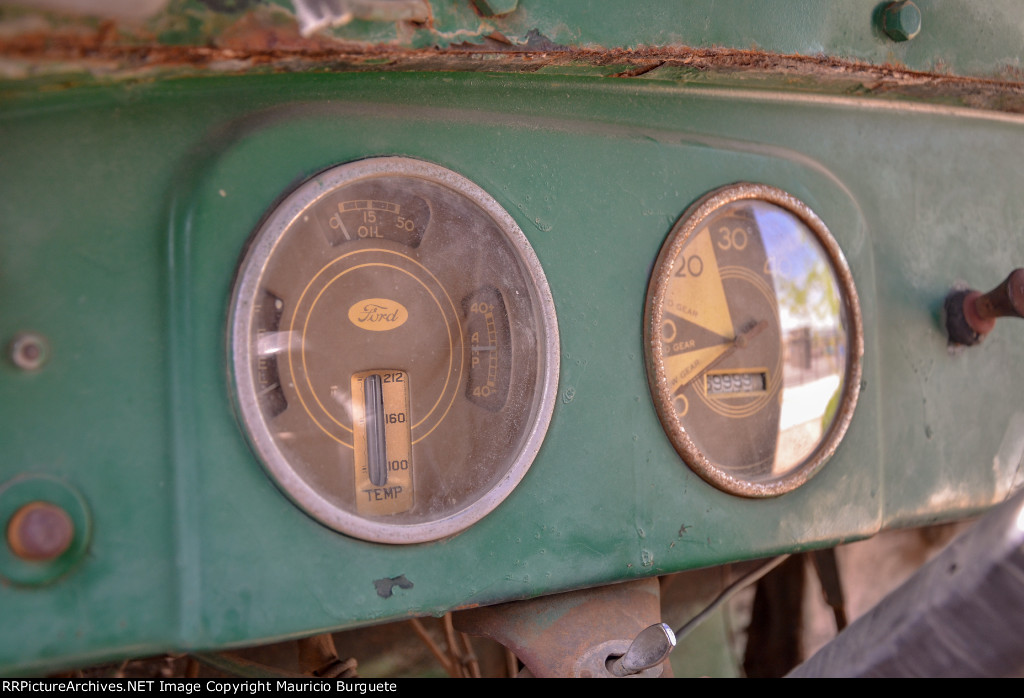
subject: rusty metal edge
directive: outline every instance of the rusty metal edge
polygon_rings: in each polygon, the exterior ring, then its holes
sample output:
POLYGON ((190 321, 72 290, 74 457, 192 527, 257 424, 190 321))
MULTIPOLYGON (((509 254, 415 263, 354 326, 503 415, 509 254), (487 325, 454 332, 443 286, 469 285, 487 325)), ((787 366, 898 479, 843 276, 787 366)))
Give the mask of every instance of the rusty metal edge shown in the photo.
MULTIPOLYGON (((134 44, 119 42, 116 31, 106 23, 93 32, 74 30, 29 33, 0 38, 0 59, 29 71, 53 74, 84 72, 115 80, 150 76, 161 71, 181 71, 177 76, 245 73, 255 71, 281 72, 438 71, 499 72, 521 73, 563 67, 612 68, 603 78, 656 78, 674 68, 713 78, 805 78, 819 91, 848 94, 855 83, 857 96, 881 96, 922 101, 951 100, 966 103, 968 107, 1024 113, 1024 82, 914 71, 890 64, 878 65, 832 57, 777 54, 754 50, 668 46, 615 49, 561 47, 540 51, 495 42, 439 48, 407 48, 344 42, 322 38, 279 37, 250 45, 176 46, 156 43, 134 44)), ((679 75, 662 78, 678 83, 679 75)))

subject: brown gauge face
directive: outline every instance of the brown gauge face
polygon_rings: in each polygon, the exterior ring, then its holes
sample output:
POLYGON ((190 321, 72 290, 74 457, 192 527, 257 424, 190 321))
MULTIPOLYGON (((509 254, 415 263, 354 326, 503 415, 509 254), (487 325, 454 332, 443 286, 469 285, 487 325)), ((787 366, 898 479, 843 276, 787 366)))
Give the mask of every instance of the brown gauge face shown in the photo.
POLYGON ((466 528, 497 506, 521 480, 539 448, 550 417, 557 378, 558 345, 554 311, 547 285, 532 249, 510 216, 485 192, 455 173, 431 164, 403 158, 374 158, 332 168, 302 185, 274 210, 255 236, 241 264, 235 289, 231 330, 237 400, 249 438, 272 478, 299 506, 326 525, 354 536, 381 542, 418 542, 446 536, 466 528))
POLYGON ((658 259, 649 291, 645 328, 649 378, 659 415, 678 452, 695 471, 721 489, 747 496, 773 496, 798 487, 827 460, 844 434, 857 398, 862 345, 858 304, 851 277, 839 249, 822 222, 807 207, 784 192, 760 185, 736 185, 710 194, 689 210, 674 227, 658 259))

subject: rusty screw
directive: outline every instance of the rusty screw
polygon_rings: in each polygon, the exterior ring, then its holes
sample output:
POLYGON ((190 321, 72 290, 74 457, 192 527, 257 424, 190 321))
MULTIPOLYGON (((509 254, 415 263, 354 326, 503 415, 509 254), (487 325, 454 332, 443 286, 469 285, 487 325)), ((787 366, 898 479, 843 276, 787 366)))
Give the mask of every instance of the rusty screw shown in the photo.
POLYGON ((922 19, 920 10, 912 0, 902 0, 898 2, 893 2, 886 6, 882 12, 882 27, 886 34, 893 40, 899 42, 910 40, 916 37, 921 29, 922 19))
POLYGON ((26 371, 33 371, 38 369, 48 360, 49 350, 45 338, 35 332, 24 332, 16 335, 9 345, 9 353, 11 361, 19 368, 26 371))
POLYGON ((33 501, 19 508, 9 520, 7 527, 7 543, 14 554, 24 560, 39 561, 47 561, 56 559, 70 547, 74 537, 74 525, 68 513, 62 508, 52 503, 41 501, 33 501))
POLYGON ((997 319, 1001 317, 1024 317, 1024 268, 1017 268, 1000 285, 986 294, 973 290, 959 290, 951 292, 945 303, 947 329, 951 342, 970 346, 979 343, 994 327, 997 319))

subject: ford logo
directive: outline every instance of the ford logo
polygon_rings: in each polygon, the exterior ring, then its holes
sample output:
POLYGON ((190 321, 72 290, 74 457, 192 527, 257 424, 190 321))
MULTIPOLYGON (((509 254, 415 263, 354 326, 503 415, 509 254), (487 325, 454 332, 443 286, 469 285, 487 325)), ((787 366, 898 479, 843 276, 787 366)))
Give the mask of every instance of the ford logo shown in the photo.
POLYGON ((348 318, 356 326, 363 329, 374 331, 386 331, 398 328, 408 320, 408 311, 403 305, 393 300, 377 298, 372 298, 359 301, 351 306, 348 312, 348 318))

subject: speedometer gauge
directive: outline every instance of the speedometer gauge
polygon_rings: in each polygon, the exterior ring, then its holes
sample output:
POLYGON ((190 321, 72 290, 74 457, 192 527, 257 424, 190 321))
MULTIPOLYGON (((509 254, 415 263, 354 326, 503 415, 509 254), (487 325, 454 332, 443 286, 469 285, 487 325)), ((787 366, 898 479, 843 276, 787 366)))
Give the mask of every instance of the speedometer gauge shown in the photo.
POLYGON ((692 206, 674 226, 658 257, 649 289, 645 322, 645 339, 649 381, 659 417, 676 450, 694 471, 724 491, 751 497, 775 496, 799 487, 832 455, 847 429, 858 397, 863 346, 859 305, 852 277, 840 249, 822 221, 804 204, 783 191, 763 185, 738 184, 712 192, 692 206))
POLYGON ((535 254, 513 219, 484 190, 450 170, 415 159, 374 158, 337 166, 302 184, 273 210, 255 234, 241 262, 234 289, 230 333, 236 400, 248 437, 270 476, 294 502, 317 520, 342 532, 374 542, 408 543, 432 540, 464 530, 496 507, 522 479, 538 451, 551 416, 558 369, 557 327, 549 289, 535 254))

